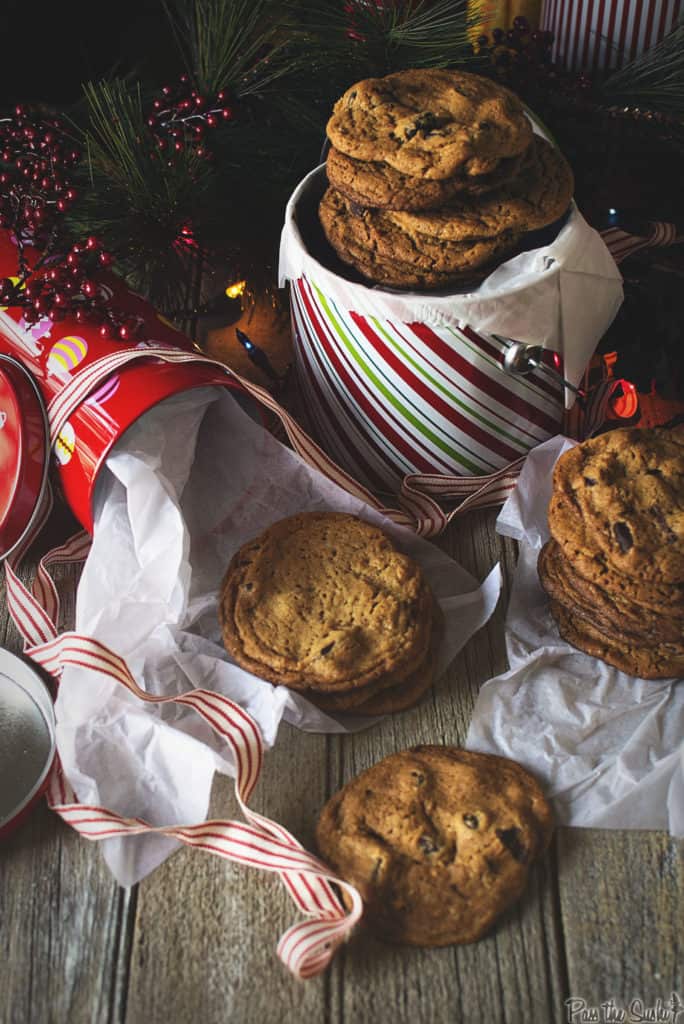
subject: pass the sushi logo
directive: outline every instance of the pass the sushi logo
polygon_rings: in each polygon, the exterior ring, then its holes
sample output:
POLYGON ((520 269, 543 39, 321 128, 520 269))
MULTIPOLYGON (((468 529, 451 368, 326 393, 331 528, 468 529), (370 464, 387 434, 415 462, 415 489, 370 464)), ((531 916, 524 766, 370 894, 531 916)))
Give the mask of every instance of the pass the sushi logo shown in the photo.
POLYGON ((82 363, 88 353, 88 346, 85 339, 71 334, 60 339, 53 344, 48 355, 47 364, 48 373, 61 378, 65 378, 82 363))

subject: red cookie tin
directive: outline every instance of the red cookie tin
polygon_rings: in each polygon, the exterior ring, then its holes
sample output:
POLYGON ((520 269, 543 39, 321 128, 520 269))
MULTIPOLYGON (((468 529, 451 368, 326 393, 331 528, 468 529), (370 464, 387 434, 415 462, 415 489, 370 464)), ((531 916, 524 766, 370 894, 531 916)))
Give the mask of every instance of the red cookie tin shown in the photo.
MULTIPOLYGON (((244 390, 220 367, 204 361, 192 341, 159 316, 148 302, 128 290, 123 282, 111 274, 99 284, 114 308, 144 325, 145 342, 122 342, 101 337, 97 326, 66 318, 56 323, 46 317, 35 323, 26 323, 21 307, 0 308, 0 351, 20 365, 20 370, 4 361, 0 366, 0 400, 6 395, 4 434, 0 432, 0 558, 7 554, 9 544, 31 515, 30 507, 40 486, 39 447, 39 413, 35 402, 38 394, 46 408, 76 374, 107 355, 145 348, 180 349, 197 355, 198 362, 168 363, 153 358, 137 360, 99 383, 63 426, 52 451, 65 498, 84 527, 92 533, 91 501, 98 472, 109 452, 130 425, 158 402, 182 391, 211 384, 231 388, 245 398, 244 390)), ((0 278, 16 275, 17 249, 10 233, 0 230, 0 278)), ((39 255, 26 247, 24 251, 30 265, 39 255)))
POLYGON ((56 752, 54 709, 50 693, 37 671, 27 662, 0 647, 0 839, 5 836, 21 823, 45 791, 56 752))

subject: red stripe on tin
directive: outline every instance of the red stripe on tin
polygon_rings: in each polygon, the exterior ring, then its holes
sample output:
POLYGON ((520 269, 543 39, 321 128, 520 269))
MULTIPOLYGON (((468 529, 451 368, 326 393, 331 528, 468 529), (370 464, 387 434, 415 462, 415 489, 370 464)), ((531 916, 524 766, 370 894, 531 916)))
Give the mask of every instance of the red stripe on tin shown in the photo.
MULTIPOLYGON (((366 459, 360 448, 351 439, 330 406, 318 380, 316 372, 309 361, 309 357, 316 359, 318 370, 325 379, 329 389, 334 391, 326 368, 313 351, 305 352, 302 344, 300 348, 299 356, 308 384, 315 393, 323 419, 326 433, 332 423, 336 425, 339 438, 354 462, 355 466, 372 486, 379 488, 387 485, 389 478, 382 477, 366 459)), ((387 473, 393 478, 397 475, 392 472, 387 457, 381 450, 370 433, 359 420, 355 420, 354 426, 366 447, 371 450, 386 469, 387 473)))
MULTIPOLYGON (((446 374, 433 362, 427 359, 409 336, 394 325, 392 325, 401 339, 417 355, 425 360, 430 369, 439 374, 454 390, 467 397, 470 402, 509 427, 518 434, 525 436, 531 440, 533 446, 539 442, 539 437, 530 431, 522 421, 508 418, 501 410, 492 411, 491 406, 482 401, 473 393, 469 392, 446 374)), ((521 441, 521 445, 526 449, 530 446, 521 441)), ((482 341, 483 340, 480 335, 476 336, 482 341)), ((495 351, 496 356, 501 355, 495 351)), ((407 327, 403 323, 401 327, 407 327)))
POLYGON ((595 72, 599 65, 600 45, 600 36, 602 29, 605 6, 606 0, 599 0, 599 5, 596 20, 596 26, 594 34, 590 42, 590 52, 592 55, 592 67, 595 72))
MULTIPOLYGON (((443 417, 485 448, 493 450, 501 457, 511 461, 519 456, 520 452, 499 439, 496 435, 488 432, 447 403, 440 395, 433 390, 404 363, 403 363, 379 335, 375 333, 365 318, 355 313, 349 314, 367 339, 382 356, 385 361, 405 383, 443 417)), ((487 462, 487 457, 464 448, 468 455, 481 462, 487 462)))
MULTIPOLYGON (((423 342, 432 346, 440 358, 481 391, 508 408, 527 419, 551 434, 557 432, 558 424, 540 410, 528 404, 504 387, 493 380, 476 367, 472 365, 438 336, 428 325, 415 322, 409 326, 423 342)), ((470 338, 472 332, 466 327, 462 332, 470 338)), ((517 451, 514 456, 519 457, 517 451)))

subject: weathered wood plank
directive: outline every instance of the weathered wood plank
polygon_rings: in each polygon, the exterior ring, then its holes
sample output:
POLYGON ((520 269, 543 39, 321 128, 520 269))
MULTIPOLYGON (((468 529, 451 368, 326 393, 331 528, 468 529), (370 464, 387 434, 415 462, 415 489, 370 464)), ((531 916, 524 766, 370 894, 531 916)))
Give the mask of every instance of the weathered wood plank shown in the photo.
MULTIPOLYGON (((139 886, 126 1024, 169 1021, 200 1021, 211 1024, 227 1021, 258 1021, 268 1024, 324 1020, 327 976, 304 983, 296 982, 276 958, 275 948, 280 935, 300 917, 279 880, 262 872, 234 865, 197 851, 182 850, 139 886)), ((275 749, 267 754, 262 778, 250 806, 285 826, 311 848, 314 810, 324 802, 326 782, 326 737, 303 734, 283 725, 275 749)), ((220 780, 213 795, 211 815, 240 818, 230 780, 220 780)))
MULTIPOLYGON (((117 1020, 127 974, 126 935, 131 909, 131 897, 116 885, 101 859, 97 847, 84 842, 42 804, 16 832, 0 844, 0 1024, 97 1024, 117 1020)), ((0 644, 18 653, 22 647, 20 637, 8 618, 3 584, 0 594, 0 644)), ((75 572, 65 566, 57 571, 66 622, 74 614, 75 572)), ((64 535, 53 531, 46 543, 55 542, 64 535)), ((32 569, 30 562, 21 575, 25 578, 32 569)))
POLYGON ((645 1006, 653 1006, 659 997, 664 1003, 675 991, 684 1001, 684 847, 662 832, 562 829, 558 832, 560 901, 568 971, 569 994, 594 1006, 612 998, 619 1007, 627 1007, 632 999, 640 999, 645 1006))

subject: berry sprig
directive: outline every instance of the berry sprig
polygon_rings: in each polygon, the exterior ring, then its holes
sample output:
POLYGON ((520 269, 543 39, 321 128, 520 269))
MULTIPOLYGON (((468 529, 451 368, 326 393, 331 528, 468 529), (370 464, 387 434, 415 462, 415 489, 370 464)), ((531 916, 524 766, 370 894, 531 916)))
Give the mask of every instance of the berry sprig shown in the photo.
POLYGON ((182 75, 175 86, 167 85, 162 88, 161 95, 153 99, 152 112, 148 118, 147 123, 154 137, 157 149, 172 163, 174 157, 190 147, 199 159, 210 157, 210 151, 206 144, 206 133, 231 120, 234 115, 233 109, 227 102, 226 92, 221 91, 213 98, 204 97, 193 87, 187 75, 182 75))
POLYGON ((109 306, 106 291, 96 280, 97 273, 112 266, 113 258, 95 236, 70 246, 63 236, 64 216, 78 196, 70 174, 82 156, 57 118, 45 118, 19 105, 12 116, 0 120, 0 227, 9 230, 16 246, 18 266, 16 276, 0 278, 0 306, 21 308, 25 322, 31 324, 45 318, 58 322, 70 317, 81 323, 86 321, 98 325, 101 336, 120 340, 143 339, 143 324, 139 319, 121 315, 109 306), (28 259, 27 250, 29 246, 41 255, 28 259))
POLYGON ((113 257, 106 252, 97 238, 90 236, 85 242, 74 244, 65 255, 53 256, 48 262, 37 265, 23 278, 0 278, 0 304, 22 308, 25 322, 34 323, 45 317, 57 323, 69 317, 80 323, 90 323, 98 326, 100 335, 104 338, 123 341, 144 340, 144 324, 140 318, 121 315, 109 305, 108 292, 96 279, 97 272, 112 266, 113 257))
POLYGON ((538 29, 532 31, 528 20, 523 16, 516 16, 511 29, 494 28, 490 38, 486 33, 477 38, 478 52, 481 56, 488 53, 496 66, 505 68, 512 64, 534 64, 538 65, 549 64, 551 57, 551 50, 554 39, 553 33, 538 29))
POLYGON ((46 118, 33 114, 24 106, 17 106, 12 117, 0 119, 0 226, 9 229, 14 235, 18 249, 20 268, 22 275, 26 272, 24 250, 25 244, 33 244, 48 254, 55 243, 61 218, 78 196, 69 173, 80 160, 81 154, 68 137, 61 122, 55 118, 46 118))

